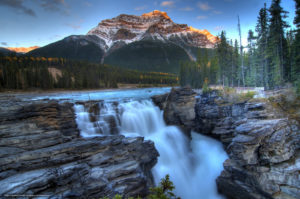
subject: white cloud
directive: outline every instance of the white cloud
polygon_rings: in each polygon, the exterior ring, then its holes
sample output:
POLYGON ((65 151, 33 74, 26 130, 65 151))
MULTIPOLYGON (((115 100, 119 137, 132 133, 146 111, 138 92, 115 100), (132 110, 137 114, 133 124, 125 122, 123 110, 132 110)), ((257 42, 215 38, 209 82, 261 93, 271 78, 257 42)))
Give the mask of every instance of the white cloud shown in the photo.
POLYGON ((222 11, 214 10, 213 13, 218 15, 224 13, 222 11))
POLYGON ((193 8, 188 6, 183 8, 179 9, 182 11, 191 11, 195 9, 193 8))
POLYGON ((1 42, 1 45, 4 46, 8 46, 8 43, 6 42, 1 42))
POLYGON ((200 20, 207 19, 209 17, 205 16, 197 16, 197 19, 200 20))
POLYGON ((92 3, 88 2, 84 2, 84 5, 87 7, 91 7, 92 5, 92 3))
POLYGON ((74 23, 68 23, 64 24, 74 29, 75 30, 81 29, 81 25, 84 21, 85 20, 81 19, 80 20, 74 23))
POLYGON ((197 6, 202 10, 205 11, 211 10, 213 8, 206 2, 198 2, 197 6))
POLYGON ((217 26, 213 28, 215 29, 213 30, 217 31, 221 31, 225 29, 223 26, 217 26))
POLYGON ((20 11, 28 15, 35 17, 36 15, 36 14, 31 8, 27 7, 23 4, 25 2, 22 0, 1 0, 0 2, 0 6, 4 6, 9 7, 15 10, 16 11, 20 11))
POLYGON ((134 10, 139 11, 145 10, 147 7, 148 6, 140 6, 135 8, 134 9, 134 10))
POLYGON ((163 7, 174 7, 174 3, 175 5, 174 1, 163 1, 160 5, 163 7))
POLYGON ((45 11, 52 12, 59 12, 64 15, 70 15, 70 6, 64 1, 66 0, 40 0, 40 5, 45 11))

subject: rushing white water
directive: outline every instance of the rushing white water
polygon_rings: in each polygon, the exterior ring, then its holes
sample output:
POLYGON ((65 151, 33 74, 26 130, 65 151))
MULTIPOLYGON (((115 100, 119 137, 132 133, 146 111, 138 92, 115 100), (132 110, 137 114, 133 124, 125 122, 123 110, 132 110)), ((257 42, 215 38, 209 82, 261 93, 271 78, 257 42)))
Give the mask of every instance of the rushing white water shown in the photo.
POLYGON ((163 119, 163 112, 149 100, 140 101, 120 102, 115 108, 112 103, 105 102, 101 104, 99 120, 102 125, 97 125, 89 121, 88 113, 84 109, 83 105, 75 105, 75 109, 77 116, 77 123, 83 137, 102 136, 97 132, 108 133, 97 130, 98 126, 102 126, 106 124, 106 129, 109 129, 109 124, 105 117, 114 115, 113 118, 119 127, 120 133, 126 136, 142 136, 150 140, 154 141, 156 147, 160 155, 157 163, 153 169, 153 175, 156 183, 159 183, 161 179, 168 173, 176 188, 175 193, 183 199, 192 199, 196 198, 215 199, 223 198, 217 192, 215 180, 224 167, 222 165, 227 156, 220 143, 212 139, 193 132, 191 142, 176 126, 167 126, 163 119))
POLYGON ((90 137, 101 136, 100 134, 96 134, 96 131, 93 123, 91 121, 90 123, 89 114, 88 112, 84 110, 84 106, 82 105, 75 105, 74 107, 76 114, 76 122, 80 130, 81 136, 86 137, 90 137))

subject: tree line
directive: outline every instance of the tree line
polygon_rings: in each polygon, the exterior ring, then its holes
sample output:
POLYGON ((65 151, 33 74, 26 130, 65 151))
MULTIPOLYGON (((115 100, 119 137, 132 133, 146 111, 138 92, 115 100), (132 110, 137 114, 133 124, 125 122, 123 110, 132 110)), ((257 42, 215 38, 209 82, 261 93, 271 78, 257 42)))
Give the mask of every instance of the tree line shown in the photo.
POLYGON ((267 9, 266 4, 260 9, 255 30, 248 30, 248 46, 243 47, 237 40, 233 41, 227 39, 225 30, 221 32, 213 54, 209 54, 205 51, 199 51, 196 62, 185 62, 180 64, 180 85, 189 85, 196 88, 200 88, 208 84, 221 84, 224 86, 255 86, 264 87, 267 89, 274 89, 279 88, 291 82, 294 86, 300 87, 300 7, 300 2, 295 0, 296 6, 296 15, 294 21, 297 30, 287 29, 291 26, 285 20, 287 17, 288 12, 281 7, 281 0, 272 0, 271 6, 267 9))
POLYGON ((0 89, 30 89, 34 88, 49 89, 63 88, 70 89, 102 88, 116 88, 118 83, 133 84, 150 84, 154 85, 158 84, 173 85, 177 85, 178 77, 174 74, 151 72, 143 72, 115 67, 104 64, 97 64, 79 61, 73 61, 62 58, 27 57, 27 56, 0 56, 0 89))

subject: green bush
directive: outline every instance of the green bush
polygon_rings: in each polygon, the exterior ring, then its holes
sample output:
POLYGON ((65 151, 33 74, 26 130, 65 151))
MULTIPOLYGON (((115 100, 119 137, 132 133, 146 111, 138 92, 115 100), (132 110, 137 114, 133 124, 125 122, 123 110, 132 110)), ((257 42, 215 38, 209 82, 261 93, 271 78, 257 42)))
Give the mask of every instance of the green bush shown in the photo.
POLYGON ((247 101, 251 99, 255 96, 256 92, 254 91, 247 91, 246 93, 240 92, 238 92, 235 88, 227 87, 223 87, 225 88, 221 91, 219 96, 223 98, 226 102, 231 103, 237 103, 247 101))
POLYGON ((247 99, 251 99, 255 96, 256 92, 254 91, 248 91, 248 92, 244 94, 244 97, 247 99))
POLYGON ((170 179, 169 175, 166 175, 166 177, 162 179, 158 187, 150 188, 150 190, 151 194, 146 198, 151 199, 180 199, 179 197, 175 197, 177 196, 172 192, 175 188, 172 181, 170 181, 170 179))
MULTIPOLYGON (((175 187, 172 181, 170 181, 170 177, 168 174, 164 177, 166 178, 161 179, 161 181, 157 187, 151 188, 150 189, 150 194, 145 198, 150 199, 180 199, 180 197, 176 197, 176 196, 173 192, 173 191, 175 188, 175 187)), ((123 197, 121 195, 117 194, 111 199, 123 199, 123 197)), ((130 197, 127 199, 141 199, 141 197, 133 198, 135 197, 130 197)), ((103 199, 110 199, 107 197, 103 197, 105 198, 100 198, 103 199)))
POLYGON ((205 93, 210 93, 211 91, 211 90, 206 82, 203 84, 202 91, 205 95, 205 93))

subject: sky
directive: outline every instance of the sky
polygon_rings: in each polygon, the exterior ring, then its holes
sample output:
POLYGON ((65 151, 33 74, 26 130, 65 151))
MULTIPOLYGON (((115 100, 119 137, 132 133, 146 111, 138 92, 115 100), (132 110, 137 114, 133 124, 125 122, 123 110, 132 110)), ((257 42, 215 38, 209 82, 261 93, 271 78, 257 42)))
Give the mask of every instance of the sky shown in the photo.
MULTIPOLYGON (((161 0, 0 0, 0 47, 18 47, 43 46, 61 39, 70 35, 74 35, 85 34, 102 20, 112 18, 122 14, 128 14, 139 15, 156 10, 165 11, 175 23, 186 24, 195 28, 202 29, 206 29, 214 35, 218 35, 222 30, 226 30, 227 36, 231 39, 238 39, 237 16, 239 15, 241 23, 243 42, 246 46, 247 36, 248 29, 255 29, 258 13, 265 3, 270 6, 272 0, 169 0, 165 1, 161 0)), ((282 0, 282 7, 289 12, 289 17, 285 20, 292 25, 295 14, 295 4, 294 0, 282 0)))

